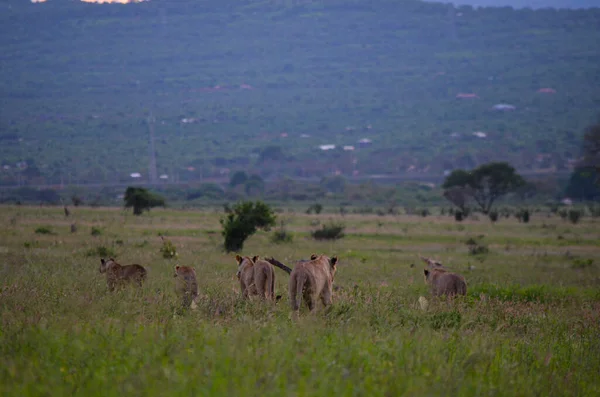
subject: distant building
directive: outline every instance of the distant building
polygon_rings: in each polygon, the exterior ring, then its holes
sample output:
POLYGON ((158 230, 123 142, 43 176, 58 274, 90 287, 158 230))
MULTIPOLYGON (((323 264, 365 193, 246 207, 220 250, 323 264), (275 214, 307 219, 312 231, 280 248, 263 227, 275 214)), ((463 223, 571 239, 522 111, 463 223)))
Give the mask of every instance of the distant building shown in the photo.
POLYGON ((480 138, 486 138, 487 136, 488 135, 484 132, 478 131, 474 132, 471 134, 473 135, 480 138))
POLYGON ((541 93, 555 94, 556 92, 556 90, 552 88, 541 88, 536 92, 541 93))
POLYGON ((170 177, 167 176, 169 175, 163 174, 159 176, 159 179, 166 180, 170 177))
POLYGON ((328 150, 332 150, 336 148, 336 145, 331 144, 327 144, 325 145, 321 145, 319 146, 320 150, 326 151, 328 150))
POLYGON ((502 103, 501 103, 493 106, 492 109, 499 111, 512 111, 516 109, 516 106, 508 104, 502 103))
POLYGON ((358 141, 360 147, 366 147, 371 146, 372 142, 372 140, 368 138, 363 138, 358 141))
POLYGON ((141 178, 141 174, 137 172, 133 172, 135 173, 131 173, 130 176, 132 178, 141 178))
POLYGON ((354 151, 355 149, 355 147, 351 145, 345 145, 347 146, 343 146, 343 150, 346 151, 354 151))
POLYGON ((472 99, 479 98, 477 94, 473 93, 458 93, 456 96, 457 99, 472 99))

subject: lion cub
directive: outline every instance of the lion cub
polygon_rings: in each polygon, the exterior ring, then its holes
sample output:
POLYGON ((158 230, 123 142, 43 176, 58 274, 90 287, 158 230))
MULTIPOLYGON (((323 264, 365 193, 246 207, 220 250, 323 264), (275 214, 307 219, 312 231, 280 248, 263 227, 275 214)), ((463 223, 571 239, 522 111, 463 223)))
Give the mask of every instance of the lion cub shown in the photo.
POLYGON ((464 277, 458 274, 452 273, 441 267, 438 267, 430 269, 424 269, 425 282, 430 286, 432 295, 436 296, 440 296, 444 295, 449 296, 462 295, 466 295, 467 287, 464 277))
POLYGON ((332 304, 332 293, 334 277, 336 272, 337 257, 329 257, 322 255, 316 255, 312 254, 311 260, 297 262, 290 275, 289 286, 289 294, 292 310, 298 314, 301 301, 299 294, 301 293, 310 311, 314 310, 318 297, 326 307, 332 304))
POLYGON ((275 276, 273 268, 270 263, 255 256, 252 259, 248 257, 242 257, 236 254, 236 259, 238 266, 237 276, 240 282, 243 299, 248 299, 250 295, 258 295, 261 299, 274 300, 274 292, 275 276))
POLYGON ((116 286, 131 282, 134 282, 141 287, 143 282, 146 278, 147 271, 143 266, 136 264, 123 266, 117 263, 112 257, 107 260, 101 258, 101 264, 99 269, 100 273, 106 273, 108 287, 109 291, 114 291, 116 286))
POLYGON ((176 283, 176 292, 182 301, 182 307, 186 308, 190 307, 194 310, 197 306, 196 303, 198 296, 198 285, 195 271, 192 267, 184 266, 175 266, 175 272, 174 277, 177 278, 176 283))

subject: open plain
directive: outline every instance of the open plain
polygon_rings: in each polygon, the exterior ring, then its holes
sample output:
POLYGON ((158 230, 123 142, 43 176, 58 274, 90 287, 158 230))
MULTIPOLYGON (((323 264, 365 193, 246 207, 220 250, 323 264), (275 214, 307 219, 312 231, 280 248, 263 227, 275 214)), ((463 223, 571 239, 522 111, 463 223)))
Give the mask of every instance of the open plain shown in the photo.
POLYGON ((288 265, 313 253, 339 257, 332 307, 310 314, 303 305, 298 321, 291 320, 286 273, 276 268, 275 294, 284 295, 278 303, 241 300, 235 254, 223 252, 219 220, 222 210, 154 210, 140 217, 116 208, 74 208, 67 219, 60 207, 2 206, 0 210, 0 392, 4 396, 124 396, 223 395, 234 396, 433 396, 598 396, 600 392, 600 221, 587 216, 574 225, 553 214, 535 213, 528 224, 506 217, 493 224, 486 218, 458 223, 448 216, 307 215, 299 211, 284 210, 277 215, 294 238, 291 243, 277 244, 271 241, 271 232, 259 232, 246 241, 242 255, 273 256, 288 265), (421 255, 434 258, 467 279, 468 295, 452 302, 432 300, 424 283, 421 255), (145 284, 108 293, 105 276, 99 273, 100 258, 114 256, 120 264, 140 263, 149 271, 145 284), (200 287, 197 310, 179 310, 172 269, 177 265, 194 266, 200 287), (313 241, 309 232, 332 219, 344 223, 346 237, 332 241, 313 241), (170 240, 178 250, 176 258, 163 258, 159 234, 170 240), (480 247, 470 254, 468 240, 480 247), (421 295, 428 299, 428 305, 418 305, 421 295))

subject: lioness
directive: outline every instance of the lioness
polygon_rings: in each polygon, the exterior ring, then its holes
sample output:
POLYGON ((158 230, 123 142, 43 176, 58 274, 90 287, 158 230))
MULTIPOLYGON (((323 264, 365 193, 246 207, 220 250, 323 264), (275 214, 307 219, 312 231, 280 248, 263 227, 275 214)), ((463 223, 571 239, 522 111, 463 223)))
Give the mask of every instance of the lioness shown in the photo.
POLYGON ((131 282, 136 282, 141 287, 143 282, 146 278, 147 271, 143 266, 136 264, 123 266, 117 263, 112 257, 107 260, 101 258, 101 264, 99 269, 100 273, 106 273, 108 287, 109 291, 114 291, 116 286, 131 282))
POLYGON ((236 255, 236 260, 238 264, 237 276, 240 282, 243 299, 248 299, 250 295, 259 295, 261 299, 275 300, 274 292, 275 276, 273 268, 270 263, 255 256, 252 258, 236 255))
POLYGON ((431 269, 424 269, 425 281, 431 288, 432 295, 436 296, 447 295, 445 296, 466 295, 467 287, 464 277, 458 274, 452 273, 443 268, 435 268, 431 269))
POLYGON ((198 286, 195 271, 192 267, 184 266, 175 266, 175 272, 174 277, 177 278, 176 283, 176 292, 182 301, 182 307, 187 308, 187 307, 196 308, 196 301, 198 297, 198 286))
POLYGON ((317 298, 320 298, 324 306, 329 306, 332 302, 332 291, 334 278, 336 270, 337 257, 329 257, 322 255, 312 255, 310 261, 303 261, 296 263, 290 275, 289 286, 289 293, 292 310, 298 314, 301 303, 299 293, 302 293, 304 300, 310 311, 313 311, 316 305, 317 298))

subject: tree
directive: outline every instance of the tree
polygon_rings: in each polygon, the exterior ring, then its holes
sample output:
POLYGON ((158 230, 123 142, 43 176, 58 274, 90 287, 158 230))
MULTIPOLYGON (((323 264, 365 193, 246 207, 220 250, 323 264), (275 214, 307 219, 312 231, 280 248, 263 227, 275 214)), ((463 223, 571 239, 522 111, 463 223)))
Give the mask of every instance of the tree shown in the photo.
POLYGON ((124 197, 125 208, 133 207, 133 215, 141 215, 144 210, 147 211, 154 207, 161 206, 166 206, 164 198, 143 188, 133 187, 127 187, 124 197))
POLYGON ((272 209, 266 204, 260 201, 253 202, 247 201, 236 204, 233 208, 225 207, 227 213, 226 217, 221 218, 220 222, 223 228, 222 233, 224 240, 224 247, 227 252, 237 252, 241 250, 246 239, 252 235, 259 229, 269 231, 271 226, 275 226, 276 216, 272 209))
POLYGON ((454 187, 465 188, 464 192, 477 203, 483 213, 488 214, 494 202, 500 197, 523 186, 525 183, 524 179, 516 173, 514 167, 504 162, 496 162, 482 165, 470 172, 462 170, 455 170, 447 177, 443 185, 445 191, 445 195, 454 187))
POLYGON ((248 178, 247 174, 243 171, 237 171, 231 176, 229 184, 232 188, 237 186, 238 185, 244 185, 248 178))
POLYGON ((462 186, 451 186, 444 190, 443 196, 460 210, 463 215, 466 215, 468 211, 467 205, 470 197, 473 191, 471 187, 467 186, 462 186))
POLYGON ((595 183, 600 185, 600 122, 587 128, 584 136, 583 149, 583 158, 578 167, 579 168, 595 170, 595 183))

